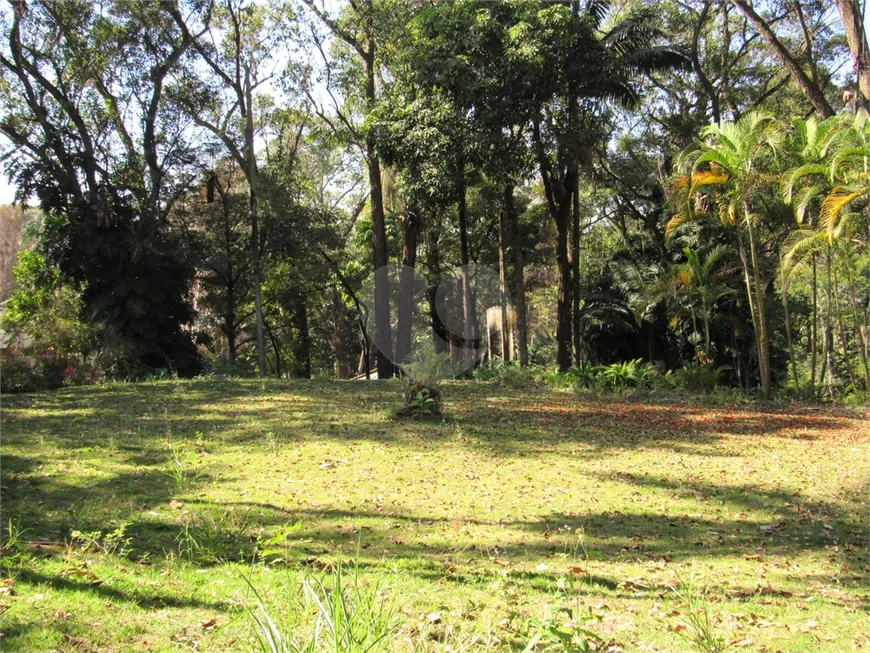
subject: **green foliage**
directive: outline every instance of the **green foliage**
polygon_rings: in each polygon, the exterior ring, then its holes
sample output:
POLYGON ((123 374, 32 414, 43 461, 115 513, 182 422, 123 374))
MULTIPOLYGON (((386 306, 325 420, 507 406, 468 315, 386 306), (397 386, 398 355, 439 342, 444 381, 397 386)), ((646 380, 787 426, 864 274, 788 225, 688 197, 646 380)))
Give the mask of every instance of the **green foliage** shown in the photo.
POLYGON ((673 371, 669 371, 664 378, 674 389, 691 393, 711 393, 723 383, 726 373, 731 370, 731 365, 699 364, 673 371))
POLYGON ((123 522, 111 531, 105 532, 101 530, 87 532, 72 530, 70 537, 70 546, 83 552, 97 552, 114 556, 126 557, 131 551, 130 545, 133 539, 126 534, 130 522, 123 522))
POLYGON ((409 403, 409 407, 413 413, 426 415, 434 413, 437 407, 437 401, 425 391, 420 390, 409 403))
POLYGON ((472 375, 475 380, 492 382, 498 385, 510 388, 530 388, 538 386, 543 377, 540 370, 532 366, 523 367, 516 361, 504 361, 500 359, 495 359, 489 364, 475 368, 472 375))
POLYGON ((162 471, 164 475, 171 479, 177 494, 181 494, 185 492, 201 478, 203 473, 194 463, 190 461, 190 457, 185 454, 181 446, 174 443, 170 444, 170 453, 166 460, 166 464, 162 471))
POLYGON ((703 588, 698 587, 694 577, 694 568, 689 579, 681 578, 678 587, 672 590, 681 604, 680 619, 683 623, 681 627, 672 629, 692 650, 698 653, 725 653, 733 648, 726 634, 718 630, 710 609, 710 603, 703 588))
POLYGON ((280 610, 268 605, 263 597, 252 584, 247 581, 256 598, 256 606, 248 612, 260 651, 264 653, 374 653, 388 650, 397 620, 395 599, 386 599, 386 589, 379 580, 368 582, 361 577, 358 565, 354 562, 349 578, 343 563, 339 561, 332 570, 322 575, 306 574, 297 590, 292 592, 280 610))

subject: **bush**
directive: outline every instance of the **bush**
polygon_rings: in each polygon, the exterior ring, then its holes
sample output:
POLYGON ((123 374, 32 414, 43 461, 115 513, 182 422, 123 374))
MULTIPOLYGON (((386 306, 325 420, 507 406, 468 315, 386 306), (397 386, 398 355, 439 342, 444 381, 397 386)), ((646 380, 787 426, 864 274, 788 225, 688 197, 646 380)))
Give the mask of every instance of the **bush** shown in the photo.
POLYGON ((597 383, 603 388, 609 390, 620 390, 640 387, 647 383, 653 375, 653 371, 651 367, 640 359, 607 365, 600 368, 596 376, 597 383))
POLYGON ((36 391, 40 389, 41 381, 32 364, 20 356, 9 355, 3 357, 0 363, 0 392, 7 393, 36 391))
POLYGON ((540 384, 544 376, 539 369, 531 366, 522 367, 517 361, 504 361, 496 358, 490 365, 476 368, 472 373, 474 380, 494 382, 499 385, 512 388, 527 388, 540 384))
POLYGON ((732 368, 726 365, 716 366, 712 364, 702 364, 668 372, 665 376, 674 389, 685 391, 691 393, 711 393, 720 385, 726 372, 732 368))

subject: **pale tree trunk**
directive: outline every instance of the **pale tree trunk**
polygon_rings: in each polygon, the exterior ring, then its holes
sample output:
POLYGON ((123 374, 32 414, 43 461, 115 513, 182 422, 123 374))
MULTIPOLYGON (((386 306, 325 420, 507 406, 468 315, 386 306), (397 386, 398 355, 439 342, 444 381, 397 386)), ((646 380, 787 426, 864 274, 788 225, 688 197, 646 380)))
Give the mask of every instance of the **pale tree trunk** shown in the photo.
POLYGON ((769 349, 766 314, 763 287, 761 281, 754 230, 748 218, 747 219, 751 257, 756 297, 756 303, 758 315, 759 332, 759 355, 762 362, 761 374, 762 396, 765 400, 770 399, 770 379, 771 373, 770 368, 769 349))
POLYGON ((742 235, 738 235, 739 249, 739 253, 744 273, 744 280, 746 285, 747 295, 756 341, 756 350, 758 358, 759 373, 762 386, 762 396, 767 399, 765 375, 767 369, 765 357, 763 351, 765 344, 766 344, 761 336, 762 330, 760 315, 760 308, 757 304, 758 295, 753 288, 752 274, 751 273, 754 269, 747 256, 746 249, 742 235))
POLYGON ((461 280, 462 288, 463 320, 462 344, 463 348, 462 357, 468 362, 472 361, 472 347, 477 347, 477 328, 474 301, 472 294, 469 266, 470 262, 468 236, 466 193, 466 185, 464 163, 460 160, 458 175, 458 212, 460 243, 461 280))
POLYGON ((262 295, 258 214, 259 195, 257 163, 254 146, 254 126, 252 96, 252 88, 249 68, 245 68, 245 97, 247 108, 246 115, 245 138, 246 160, 247 168, 246 175, 249 186, 250 202, 251 240, 252 269, 255 298, 256 338, 258 369, 260 377, 266 376, 265 331, 265 325, 263 312, 262 295))
MULTIPOLYGON (((370 208, 372 223, 372 239, 374 278, 375 290, 374 294, 375 314, 375 336, 378 379, 389 379, 394 375, 391 320, 390 315, 390 285, 386 267, 388 262, 387 245, 380 162, 376 152, 372 135, 367 135, 365 144, 370 186, 370 208)), ((371 38, 363 60, 366 80, 365 89, 366 102, 372 107, 376 99, 375 72, 375 46, 371 38)))
POLYGON ((787 341, 794 385, 796 390, 799 391, 799 387, 796 363, 793 345, 791 325, 789 310, 786 278, 782 260, 782 254, 780 251, 780 262, 782 293, 782 301, 784 313, 787 341))
MULTIPOLYGON (((507 207, 502 207, 499 213, 499 270, 500 292, 501 332, 501 352, 503 361, 510 361, 512 353, 509 348, 508 313, 506 270, 506 239, 505 235, 506 225, 506 217, 507 207)), ((487 323, 487 334, 489 334, 489 326, 487 323)))

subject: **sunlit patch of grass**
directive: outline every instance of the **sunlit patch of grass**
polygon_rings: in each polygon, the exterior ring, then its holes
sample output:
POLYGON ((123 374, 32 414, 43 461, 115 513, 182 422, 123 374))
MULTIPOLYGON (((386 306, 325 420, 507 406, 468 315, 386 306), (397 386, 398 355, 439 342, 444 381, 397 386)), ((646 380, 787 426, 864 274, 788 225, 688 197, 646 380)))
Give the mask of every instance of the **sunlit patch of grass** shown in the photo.
MULTIPOLYGON (((303 577, 322 576, 350 560, 362 584, 390 574, 389 593, 398 607, 390 650, 503 650, 555 644, 561 631, 580 641, 632 650, 674 650, 680 616, 706 612, 714 647, 721 637, 737 650, 838 651, 863 646, 870 631, 866 511, 870 462, 870 432, 867 422, 847 413, 791 407, 674 405, 574 398, 570 393, 514 390, 470 382, 445 383, 445 419, 419 422, 385 419, 400 392, 398 383, 299 382, 215 379, 121 384, 3 398, 2 521, 12 520, 11 555, 1 556, 0 600, 4 650, 178 650, 252 650, 257 635, 246 612, 258 606, 248 582, 267 600, 298 594, 303 577), (690 609, 680 583, 693 571, 704 600, 690 609), (108 546, 104 538, 123 525, 119 547, 108 546), (83 546, 72 531, 94 535, 95 546, 83 546), (181 482, 170 473, 177 458, 181 482)), ((270 616, 283 607, 268 601, 270 616)))

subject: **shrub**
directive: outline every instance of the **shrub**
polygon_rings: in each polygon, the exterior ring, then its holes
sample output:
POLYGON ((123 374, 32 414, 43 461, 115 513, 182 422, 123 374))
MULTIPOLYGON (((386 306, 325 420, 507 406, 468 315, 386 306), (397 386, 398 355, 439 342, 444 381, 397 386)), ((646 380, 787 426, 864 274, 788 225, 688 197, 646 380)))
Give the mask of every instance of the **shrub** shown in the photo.
POLYGON ((361 578, 355 564, 349 579, 340 561, 330 573, 319 576, 309 574, 304 577, 298 591, 294 592, 279 613, 267 606, 265 600, 248 581, 256 597, 256 606, 248 612, 258 645, 257 650, 267 653, 289 653, 293 651, 327 651, 331 653, 373 653, 389 650, 390 639, 396 629, 397 613, 394 600, 387 599, 385 589, 378 580, 370 583, 361 578))
POLYGON ((631 388, 636 388, 643 385, 650 380, 653 375, 652 368, 640 359, 602 366, 598 371, 595 377, 599 386, 607 390, 621 390, 631 388))
POLYGON ((711 393, 720 385, 726 372, 732 368, 726 365, 716 366, 712 364, 701 364, 668 372, 666 376, 674 388, 692 393, 711 393))
POLYGON ((478 367, 473 371, 472 375, 475 380, 488 381, 510 388, 527 388, 540 384, 544 375, 538 368, 531 366, 522 367, 517 361, 504 361, 496 358, 490 365, 478 367))

